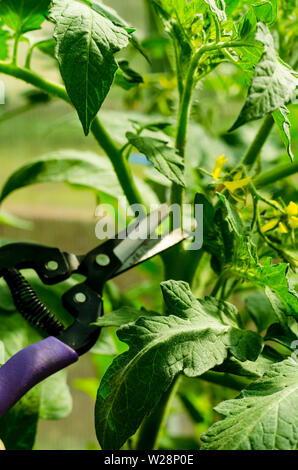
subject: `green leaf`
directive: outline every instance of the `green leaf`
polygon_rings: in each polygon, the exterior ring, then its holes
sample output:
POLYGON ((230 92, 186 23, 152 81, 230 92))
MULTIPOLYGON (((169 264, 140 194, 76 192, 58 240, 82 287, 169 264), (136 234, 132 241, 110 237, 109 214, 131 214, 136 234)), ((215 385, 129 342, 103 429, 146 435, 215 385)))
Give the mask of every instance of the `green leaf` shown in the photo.
POLYGON ((7 450, 31 450, 34 445, 37 429, 38 420, 41 418, 46 419, 61 419, 66 417, 70 414, 72 407, 72 399, 66 381, 67 371, 62 371, 50 377, 30 391, 0 420, 0 436, 7 450))
POLYGON ((222 403, 214 409, 225 417, 222 421, 215 423, 201 438, 203 442, 202 450, 296 450, 298 442, 298 363, 287 360, 271 366, 264 376, 242 391, 239 398, 222 403))
MULTIPOLYGON (((216 299, 211 309, 212 298, 206 302, 196 300, 186 283, 175 281, 162 282, 162 290, 169 315, 138 319, 135 323, 122 327, 118 332, 119 339, 128 344, 130 349, 116 358, 102 380, 98 393, 95 412, 97 437, 103 449, 119 449, 129 437, 134 434, 145 416, 150 413, 159 400, 163 392, 167 390, 178 373, 182 373, 189 377, 196 377, 224 361, 229 351, 240 360, 256 360, 262 347, 262 339, 254 332, 241 330, 231 324, 230 318, 223 321, 214 315, 218 305, 216 299)), ((229 304, 225 308, 229 311, 229 304)))
POLYGON ((124 19, 120 17, 116 11, 117 10, 115 10, 109 6, 105 5, 101 0, 83 0, 83 2, 90 6, 92 9, 104 17, 108 18, 112 23, 123 28, 127 28, 129 26, 128 25, 124 19))
POLYGON ((205 195, 200 193, 196 193, 194 201, 194 205, 202 205, 203 207, 203 226, 204 234, 208 234, 213 225, 214 217, 214 209, 211 203, 206 197, 205 195))
POLYGON ((63 150, 46 155, 21 167, 12 174, 5 183, 0 197, 0 201, 2 201, 15 190, 34 184, 48 182, 63 182, 83 186, 103 192, 116 197, 122 194, 114 172, 112 166, 108 160, 90 152, 79 152, 75 150, 63 150))
POLYGON ((29 230, 33 228, 33 224, 31 222, 6 212, 2 210, 0 210, 0 224, 16 228, 22 229, 29 230))
POLYGON ((66 418, 72 412, 72 398, 67 383, 67 370, 63 370, 51 376, 37 386, 37 388, 40 394, 39 415, 40 419, 54 420, 66 418))
POLYGON ((0 281, 0 293, 1 291, 0 300, 0 311, 7 312, 13 312, 15 311, 15 307, 13 301, 10 291, 6 283, 3 278, 0 281))
POLYGON ((127 306, 124 306, 108 314, 103 316, 97 320, 96 325, 101 327, 105 327, 114 326, 120 327, 136 321, 142 317, 150 317, 158 315, 156 312, 147 311, 146 309, 139 310, 135 308, 127 306))
POLYGON ((109 356, 114 356, 117 354, 117 350, 114 339, 109 329, 103 329, 98 339, 95 344, 90 351, 93 354, 109 356))
POLYGON ((274 312, 276 317, 281 324, 285 325, 288 319, 287 317, 286 319, 286 309, 285 305, 279 296, 267 286, 265 289, 265 293, 274 312))
POLYGON ((245 303, 246 309, 256 325, 259 333, 263 331, 273 324, 277 319, 276 315, 268 299, 264 293, 260 291, 255 292, 247 295, 245 299, 245 303))
POLYGON ((234 251, 234 234, 230 227, 230 225, 226 218, 226 211, 224 207, 218 207, 215 212, 213 220, 213 225, 209 226, 210 230, 204 233, 203 248, 212 255, 211 266, 216 273, 220 274, 227 264, 231 263, 234 251))
POLYGON ((237 39, 244 44, 243 46, 229 49, 231 56, 231 60, 243 73, 243 77, 244 83, 248 86, 250 85, 252 78, 255 72, 255 68, 262 56, 264 49, 263 44, 255 39, 257 28, 257 20, 253 8, 249 8, 249 9, 239 22, 237 39), (245 40, 250 45, 245 46, 245 40))
POLYGON ((278 343, 282 345, 290 350, 292 350, 292 346, 298 339, 298 337, 288 326, 284 325, 279 324, 281 323, 276 323, 272 325, 271 325, 266 334, 265 340, 268 341, 273 341, 278 343))
POLYGON ((81 391, 85 393, 89 396, 95 401, 96 400, 97 392, 100 383, 98 378, 93 377, 95 378, 78 378, 74 381, 73 385, 76 389, 81 391))
POLYGON ((291 124, 288 118, 288 114, 290 113, 286 106, 281 106, 281 107, 272 113, 273 117, 278 128, 281 134, 282 139, 285 146, 288 154, 292 162, 294 159, 294 157, 291 144, 291 139, 290 128, 291 124))
POLYGON ((223 194, 217 193, 218 199, 222 202, 226 212, 226 217, 230 225, 231 229, 235 232, 237 236, 240 236, 243 232, 243 223, 238 212, 237 211, 234 205, 231 204, 223 194))
POLYGON ((3 343, 5 348, 5 362, 12 356, 24 348, 33 343, 41 340, 42 338, 40 334, 22 318, 20 314, 15 311, 12 313, 7 313, 0 312, 0 339, 3 343))
POLYGON ((185 28, 190 27, 195 17, 195 15, 206 11, 207 7, 207 1, 197 0, 190 0, 188 3, 184 0, 154 0, 157 6, 157 10, 166 21, 171 17, 176 20, 179 24, 181 28, 185 28))
MULTIPOLYGON (((0 196, 0 202, 10 195, 15 190, 31 185, 39 183, 55 183, 62 182, 71 184, 74 187, 83 187, 104 193, 115 198, 124 195, 116 176, 113 167, 108 159, 91 152, 80 152, 76 150, 67 150, 67 149, 48 154, 21 167, 12 174, 5 183, 0 196)), ((140 178, 136 177, 136 183, 139 189, 144 195, 147 204, 158 203, 158 199, 148 184, 147 184, 140 178)))
POLYGON ((50 13, 51 17, 55 23, 54 36, 56 40, 56 54, 60 67, 61 74, 69 96, 79 115, 85 134, 88 135, 90 126, 107 95, 112 84, 115 73, 118 67, 115 59, 114 54, 127 45, 129 37, 127 32, 121 27, 117 26, 107 18, 98 14, 86 5, 73 0, 54 0, 50 13))
POLYGON ((277 18, 277 1, 275 0, 269 0, 271 1, 266 0, 266 1, 253 5, 256 17, 258 22, 266 23, 270 25, 274 23, 276 23, 275 22, 277 18))
POLYGON ((218 372, 227 373, 243 377, 253 378, 257 378, 262 377, 269 368, 272 365, 283 360, 284 357, 276 353, 276 351, 269 347, 265 345, 264 349, 257 359, 256 361, 246 361, 242 362, 232 357, 227 358, 223 363, 223 364, 213 369, 218 372))
POLYGON ((234 246, 233 261, 233 266, 242 271, 247 272, 251 269, 252 271, 259 265, 258 260, 256 247, 251 239, 250 235, 243 234, 235 238, 234 246))
POLYGON ((221 0, 204 0, 208 5, 212 13, 215 14, 220 22, 226 21, 227 17, 226 18, 225 7, 225 2, 221 0))
POLYGON ((0 21, 0 60, 5 60, 8 58, 9 54, 9 48, 7 42, 10 38, 11 37, 10 32, 2 28, 3 24, 1 20, 0 21))
POLYGON ((130 144, 134 146, 140 152, 145 155, 148 159, 159 172, 173 182, 181 186, 185 186, 183 171, 184 167, 183 161, 174 148, 169 146, 167 142, 156 138, 140 136, 139 135, 128 132, 126 136, 130 144))
POLYGON ((35 46, 39 51, 49 56, 49 57, 56 58, 55 55, 55 46, 56 44, 54 39, 47 39, 49 40, 44 40, 37 43, 35 46))
MULTIPOLYGON (((162 282, 162 290, 164 299, 169 312, 178 316, 181 316, 183 311, 187 312, 191 308, 198 307, 198 302, 203 308, 205 313, 226 325, 237 327, 239 327, 239 314, 236 307, 230 303, 219 300, 212 297, 207 297, 203 300, 196 300, 190 291, 189 286, 186 282, 169 281, 162 282)), ((186 317, 188 317, 188 313, 185 313, 186 317)))
MULTIPOLYGON (((132 33, 135 31, 135 29, 129 26, 129 25, 114 9, 109 6, 105 5, 101 0, 81 0, 88 5, 96 12, 104 17, 108 19, 117 26, 124 28, 127 32, 132 33)), ((145 52, 143 47, 135 36, 135 35, 131 34, 129 37, 129 41, 136 50, 142 54, 149 64, 151 64, 150 60, 145 52)))
POLYGON ((6 450, 30 450, 33 448, 37 431, 39 403, 39 395, 35 390, 31 390, 3 417, 0 420, 0 437, 5 446, 6 450))
POLYGON ((22 37, 27 40, 28 40, 31 50, 31 54, 29 54, 29 66, 32 55, 32 51, 36 48, 41 52, 56 60, 55 54, 55 50, 56 44, 55 39, 51 37, 53 36, 46 35, 43 37, 37 37, 35 36, 37 35, 29 33, 22 37))
POLYGON ((50 0, 2 0, 0 3, 0 18, 7 26, 19 35, 23 34, 29 31, 40 29, 46 17, 50 0))
POLYGON ((251 38, 251 36, 255 37, 255 34, 257 26, 257 21, 256 16, 252 8, 250 8, 246 14, 243 17, 239 24, 238 31, 238 35, 240 39, 244 39, 251 38))
POLYGON ((0 343, 0 368, 5 362, 5 358, 4 360, 5 354, 5 349, 4 344, 1 340, 0 343))
POLYGON ((146 124, 142 126, 142 129, 146 129, 153 132, 158 132, 160 131, 168 135, 172 135, 174 131, 174 129, 171 123, 166 121, 161 121, 159 122, 153 122, 146 124))
POLYGON ((126 60, 122 60, 117 62, 120 69, 118 69, 115 75, 115 77, 114 84, 115 84, 126 90, 130 90, 130 89, 140 85, 142 82, 143 84, 143 79, 141 75, 134 70, 129 66, 129 62, 126 60))
POLYGON ((256 276, 257 285, 264 288, 269 287, 283 302, 285 306, 285 310, 288 315, 292 315, 298 318, 298 298, 297 294, 294 290, 290 285, 287 277, 288 265, 284 263, 272 265, 269 258, 263 267, 258 267, 255 274, 256 276))
POLYGON ((248 46, 243 46, 232 49, 233 53, 232 57, 235 58, 233 62, 243 73, 243 80, 246 85, 250 86, 252 78, 255 73, 255 69, 261 58, 263 52, 263 48, 260 42, 255 41, 254 47, 248 46))
POLYGON ((298 81, 294 71, 280 60, 275 50, 272 36, 266 25, 259 23, 256 38, 259 41, 264 44, 264 52, 255 70, 245 103, 237 120, 230 130, 231 131, 250 121, 262 118, 266 115, 275 111, 295 99, 298 81))
MULTIPOLYGON (((287 277, 288 265, 283 263, 272 265, 271 258, 267 258, 263 266, 259 264, 254 253, 249 252, 250 246, 245 244, 245 239, 243 239, 241 245, 243 255, 239 256, 235 255, 232 269, 236 274, 250 282, 254 285, 264 290, 267 296, 272 292, 283 302, 285 314, 298 318, 298 296, 294 289, 290 285, 287 277), (245 255, 246 247, 247 245, 247 252, 245 255)), ((280 321, 282 320, 282 313, 279 317, 280 321)), ((239 244, 240 240, 239 239, 235 249, 239 244)))

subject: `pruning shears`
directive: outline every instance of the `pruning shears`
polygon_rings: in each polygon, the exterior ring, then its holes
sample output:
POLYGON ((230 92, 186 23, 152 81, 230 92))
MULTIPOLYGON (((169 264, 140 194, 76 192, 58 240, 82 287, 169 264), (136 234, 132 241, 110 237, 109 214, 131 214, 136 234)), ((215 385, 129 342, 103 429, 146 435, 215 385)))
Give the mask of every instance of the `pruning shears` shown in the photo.
POLYGON ((117 234, 114 239, 109 239, 83 256, 62 252, 58 249, 29 243, 18 243, 6 245, 0 249, 0 277, 4 277, 11 291, 15 306, 25 319, 50 336, 25 348, 9 359, 0 369, 0 418, 4 415, 23 395, 42 380, 76 362, 80 356, 90 350, 98 339, 101 328, 95 325, 99 317, 103 315, 103 290, 106 282, 186 239, 189 235, 178 228, 165 236, 157 235, 157 229, 169 215, 168 205, 162 205, 158 210, 141 219, 138 223, 117 234), (84 276, 84 281, 73 286, 61 298, 63 306, 74 318, 74 322, 67 329, 41 301, 31 286, 18 270, 32 268, 44 284, 53 285, 63 281, 76 273, 84 276))

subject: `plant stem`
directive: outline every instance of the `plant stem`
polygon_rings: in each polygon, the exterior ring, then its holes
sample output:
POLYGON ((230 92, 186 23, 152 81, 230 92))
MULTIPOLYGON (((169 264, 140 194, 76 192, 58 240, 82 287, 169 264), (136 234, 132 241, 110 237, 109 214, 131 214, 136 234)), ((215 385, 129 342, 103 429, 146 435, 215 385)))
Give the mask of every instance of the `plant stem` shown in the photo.
POLYGON ((183 83, 183 74, 180 66, 179 51, 179 44, 177 38, 173 38, 173 45, 175 54, 176 70, 177 79, 178 87, 179 99, 183 98, 182 97, 184 88, 183 83))
POLYGON ((233 375, 226 373, 217 372, 209 371, 198 377, 202 380, 225 387, 240 391, 252 382, 246 378, 233 375))
MULTIPOLYGON (((244 45, 250 47, 249 43, 245 44, 238 41, 232 41, 230 42, 216 43, 203 46, 195 53, 190 63, 185 82, 183 91, 179 105, 176 142, 176 148, 180 156, 184 159, 185 153, 185 149, 186 143, 191 101, 192 94, 195 82, 195 78, 196 70, 203 55, 210 52, 222 49, 242 47, 244 45)), ((171 203, 182 205, 183 195, 183 188, 173 183, 171 191, 171 203)), ((253 48, 256 45, 252 44, 253 48)))
POLYGON ((172 384, 166 392, 164 392, 159 402, 149 416, 145 418, 139 432, 138 438, 136 446, 136 450, 154 450, 158 449, 158 445, 161 432, 165 423, 170 404, 172 399, 175 394, 181 377, 177 376, 174 380, 172 384))
MULTIPOLYGON (((121 186, 130 204, 138 203, 142 204, 142 198, 134 182, 133 176, 129 165, 124 156, 114 142, 102 125, 97 117, 95 119, 91 127, 91 131, 99 145, 100 145, 110 159, 121 186)), ((46 80, 39 75, 27 69, 22 68, 12 64, 0 62, 0 72, 21 80, 49 94, 59 98, 68 103, 71 104, 69 97, 64 87, 55 83, 46 80)))
POLYGON ((257 134, 255 138, 249 147, 246 153, 243 158, 242 163, 246 166, 250 168, 254 165, 272 129, 274 124, 274 120, 272 116, 268 115, 264 120, 262 125, 257 134))
POLYGON ((91 126, 91 130, 96 140, 99 144, 104 150, 110 159, 114 169, 116 173, 120 184, 128 200, 131 205, 137 203, 142 203, 142 198, 137 187, 136 187, 131 169, 128 162, 123 153, 121 153, 119 148, 115 146, 115 144, 105 129, 102 125, 98 118, 96 118, 91 126))
POLYGON ((265 172, 259 175, 253 180, 256 188, 260 189, 276 182, 282 179, 295 174, 298 172, 298 161, 294 161, 293 163, 289 163, 281 164, 272 169, 265 172))
POLYGON ((12 59, 12 64, 16 65, 17 64, 18 48, 20 37, 20 33, 18 32, 16 32, 15 37, 13 48, 12 59))
POLYGON ((183 269, 181 279, 182 279, 186 282, 187 282, 192 286, 193 281, 200 262, 204 253, 203 247, 199 250, 189 250, 184 252, 183 265, 183 269))

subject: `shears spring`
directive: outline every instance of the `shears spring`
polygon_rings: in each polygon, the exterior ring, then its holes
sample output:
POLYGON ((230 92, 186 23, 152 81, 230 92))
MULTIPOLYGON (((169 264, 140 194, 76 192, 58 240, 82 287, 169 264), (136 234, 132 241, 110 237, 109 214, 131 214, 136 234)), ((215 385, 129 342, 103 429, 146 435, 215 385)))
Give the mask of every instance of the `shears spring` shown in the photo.
POLYGON ((8 269, 3 276, 11 292, 14 303, 18 311, 23 317, 27 321, 34 326, 42 330, 47 334, 56 336, 65 329, 60 321, 52 314, 48 308, 40 299, 30 284, 17 269, 8 269))

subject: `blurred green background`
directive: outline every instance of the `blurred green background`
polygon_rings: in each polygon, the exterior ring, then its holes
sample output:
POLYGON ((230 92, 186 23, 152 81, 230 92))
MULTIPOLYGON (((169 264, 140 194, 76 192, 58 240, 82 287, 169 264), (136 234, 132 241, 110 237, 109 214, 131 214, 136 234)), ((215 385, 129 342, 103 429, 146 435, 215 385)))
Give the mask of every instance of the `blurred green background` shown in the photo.
MULTIPOLYGON (((6 104, 0 107, 0 156, 1 166, 0 181, 1 187, 8 176, 22 164, 49 152, 60 149, 90 150, 99 153, 99 147, 91 136, 86 138, 75 113, 69 106, 57 100, 28 107, 28 87, 16 80, 5 78, 6 92, 6 104)), ((35 223, 31 231, 0 226, 0 237, 17 240, 29 239, 56 246, 64 250, 83 253, 97 244, 95 233, 95 219, 96 198, 92 192, 85 190, 77 190, 62 184, 44 184, 30 187, 16 192, 4 202, 3 209, 35 223)), ((197 162, 212 168, 214 161, 220 154, 225 153, 233 159, 237 159, 258 128, 259 122, 246 126, 231 136, 226 135, 226 131, 235 119, 242 105, 246 90, 233 67, 214 71, 198 90, 193 108, 193 117, 197 124, 191 132, 192 154, 198 153, 197 162)), ((72 416, 60 421, 40 421, 36 449, 77 449, 96 448, 93 413, 94 403, 93 397, 96 383, 95 375, 101 376, 111 360, 110 353, 95 357, 89 354, 80 359, 79 363, 69 368, 69 383, 72 389, 74 405, 72 416), (81 377, 92 378, 88 386, 77 381, 81 377), (86 393, 78 388, 85 388, 86 393)), ((216 386, 211 386, 203 382, 193 383, 184 380, 180 392, 182 400, 174 402, 168 425, 168 430, 163 437, 162 443, 166 448, 170 439, 175 449, 196 445, 188 436, 197 435, 209 426, 213 420, 212 407, 222 399, 235 396, 237 392, 221 390, 216 386), (183 387, 193 388, 193 401, 187 402, 183 394, 183 387), (192 410, 193 419, 185 417, 183 406, 192 410)), ((129 114, 163 111, 166 116, 176 98, 169 85, 165 85, 157 107, 150 109, 149 103, 114 86, 100 113, 100 117, 115 139, 121 141, 124 137, 129 114)), ((152 285, 149 278, 162 278, 161 263, 157 260, 146 264, 140 271, 121 276, 117 281, 117 286, 136 298, 148 299, 148 293, 152 296, 152 285)), ((144 0, 106 0, 106 4, 116 9, 123 18, 136 28, 136 35, 141 40, 151 34, 144 0)), ((278 133, 274 131, 263 152, 264 162, 276 159, 282 160, 287 158, 278 133)), ((32 65, 49 79, 60 80, 53 60, 37 52, 32 65)), ((128 50, 127 55, 135 69, 150 77, 152 70, 143 57, 128 50)), ((298 142, 297 127, 298 113, 292 108, 290 117, 292 124, 293 150, 297 151, 298 142)), ((24 61, 26 49, 25 43, 20 50, 20 62, 24 61)), ((297 191, 293 182, 291 194, 297 191)), ((163 84, 163 70, 159 74, 163 84)))

